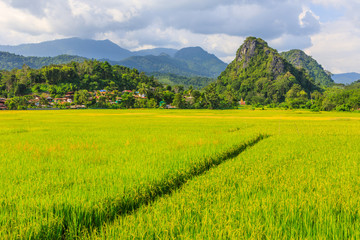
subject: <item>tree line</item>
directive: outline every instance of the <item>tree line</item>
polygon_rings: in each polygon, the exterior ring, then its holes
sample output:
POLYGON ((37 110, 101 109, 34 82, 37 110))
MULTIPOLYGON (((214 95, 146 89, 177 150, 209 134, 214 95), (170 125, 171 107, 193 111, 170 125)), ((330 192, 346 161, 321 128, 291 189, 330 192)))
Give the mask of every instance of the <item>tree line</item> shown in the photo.
POLYGON ((218 80, 199 90, 190 86, 186 88, 181 85, 172 86, 159 83, 153 76, 148 76, 138 70, 94 60, 88 60, 82 63, 73 62, 65 64, 46 66, 40 69, 33 69, 25 65, 20 69, 14 69, 10 71, 0 71, 0 98, 7 98, 6 104, 9 109, 25 109, 33 107, 32 99, 37 95, 39 102, 38 106, 50 106, 49 99, 63 98, 69 92, 74 92, 73 102, 59 103, 52 103, 52 107, 68 107, 75 104, 80 104, 90 108, 145 108, 170 107, 196 109, 204 108, 213 109, 221 109, 238 108, 241 98, 254 107, 266 107, 291 109, 300 108, 306 108, 315 111, 325 110, 350 111, 358 110, 360 106, 360 81, 356 82, 349 86, 336 85, 326 88, 318 88, 312 91, 304 91, 304 88, 293 80, 294 77, 290 74, 282 76, 283 80, 279 81, 279 89, 271 95, 271 88, 267 88, 269 81, 263 77, 256 80, 255 88, 246 90, 245 84, 240 87, 236 86, 236 82, 225 85, 221 75, 218 80), (281 90, 281 82, 286 82, 286 88, 281 90), (282 96, 277 92, 282 91, 282 96), (257 92, 253 91, 258 88, 257 92))
MULTIPOLYGON (((74 92, 74 100, 72 104, 83 104, 87 107, 106 108, 144 108, 165 107, 188 108, 196 108, 235 107, 236 104, 233 105, 221 99, 215 99, 221 101, 217 104, 214 104, 212 95, 217 94, 210 89, 198 91, 191 86, 187 88, 181 85, 177 85, 173 86, 161 84, 152 76, 148 76, 138 70, 116 65, 112 66, 107 62, 102 62, 95 60, 87 60, 82 63, 74 62, 66 64, 45 66, 40 69, 33 69, 25 65, 20 69, 14 69, 10 71, 0 71, 0 97, 7 98, 7 105, 9 109, 24 109, 35 106, 28 103, 36 96, 39 98, 40 106, 44 106, 48 105, 47 98, 55 99, 64 97, 68 92, 74 92)), ((62 107, 55 104, 53 105, 57 107, 62 107)), ((68 107, 68 103, 63 106, 68 107)))

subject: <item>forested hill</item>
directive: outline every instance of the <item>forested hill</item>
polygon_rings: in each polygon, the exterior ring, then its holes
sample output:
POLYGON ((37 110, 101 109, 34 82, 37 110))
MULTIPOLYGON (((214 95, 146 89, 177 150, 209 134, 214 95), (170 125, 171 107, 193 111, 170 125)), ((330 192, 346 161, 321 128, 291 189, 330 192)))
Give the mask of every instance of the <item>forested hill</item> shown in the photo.
POLYGON ((309 98, 311 92, 318 89, 313 80, 304 69, 298 69, 283 59, 277 51, 273 49, 262 39, 253 37, 248 37, 242 46, 237 51, 235 60, 229 64, 225 71, 222 72, 214 86, 210 85, 209 87, 215 87, 218 93, 222 93, 228 97, 237 99, 242 98, 250 103, 259 103, 264 104, 284 102, 286 97, 297 98, 297 96, 305 99, 309 98))
POLYGON ((307 55, 301 50, 291 50, 289 51, 280 53, 280 55, 284 58, 289 62, 295 66, 298 67, 304 68, 315 81, 317 83, 321 85, 322 86, 331 86, 334 82, 334 81, 331 77, 330 73, 325 71, 323 67, 314 59, 311 57, 307 55))
POLYGON ((45 66, 53 64, 62 64, 72 62, 82 62, 86 60, 86 58, 80 57, 78 56, 62 55, 54 57, 26 57, 18 55, 5 52, 0 52, 0 70, 11 70, 16 68, 19 69, 23 67, 23 65, 26 65, 32 68, 36 68, 37 69, 42 67, 45 66))
POLYGON ((138 89, 140 83, 144 83, 147 88, 154 88, 162 85, 152 77, 148 77, 144 74, 140 73, 135 69, 131 69, 121 66, 112 66, 107 62, 101 62, 94 60, 87 60, 82 63, 73 62, 66 64, 46 66, 40 69, 33 69, 26 67, 19 69, 15 69, 11 71, 0 71, 0 95, 5 96, 20 96, 33 93, 44 92, 48 92, 55 96, 62 96, 65 92, 70 91, 84 90, 93 91, 104 89, 111 91, 122 91, 128 89, 133 90, 138 89))

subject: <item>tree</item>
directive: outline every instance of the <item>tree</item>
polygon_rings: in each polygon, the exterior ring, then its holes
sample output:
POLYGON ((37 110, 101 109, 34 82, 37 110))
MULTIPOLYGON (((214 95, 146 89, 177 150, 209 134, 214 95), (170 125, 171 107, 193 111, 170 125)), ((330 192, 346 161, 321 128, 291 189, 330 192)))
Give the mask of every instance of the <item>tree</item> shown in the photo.
POLYGON ((164 91, 162 95, 163 95, 163 102, 164 100, 167 104, 171 104, 173 102, 175 95, 173 92, 167 90, 165 91, 164 91))
POLYGON ((148 91, 148 87, 146 83, 140 83, 138 87, 138 90, 140 94, 147 96, 148 94, 147 95, 148 91))
POLYGON ((89 105, 89 98, 91 97, 90 93, 86 90, 80 90, 76 92, 75 91, 74 98, 74 102, 77 104, 81 105, 85 105, 85 107, 88 103, 89 105))
POLYGON ((178 93, 182 93, 184 90, 184 86, 180 85, 175 85, 173 88, 174 92, 177 94, 178 93))
POLYGON ((135 99, 132 93, 125 93, 122 95, 122 99, 121 104, 126 108, 130 108, 134 107, 135 101, 135 99))
POLYGON ((16 96, 20 96, 25 94, 27 90, 26 85, 24 84, 19 83, 19 85, 18 83, 14 89, 14 92, 16 96))
POLYGON ((174 99, 172 103, 172 105, 178 108, 180 108, 180 109, 185 107, 185 101, 182 95, 183 94, 178 93, 176 95, 175 93, 174 99))
POLYGON ((5 104, 9 110, 24 110, 26 109, 28 104, 28 99, 27 101, 26 97, 15 97, 6 101, 5 104))
POLYGON ((299 84, 294 84, 291 88, 286 94, 286 101, 290 108, 298 108, 302 106, 303 105, 305 105, 308 97, 307 98, 307 93, 303 90, 299 84))
POLYGON ((209 109, 215 109, 219 107, 220 102, 220 98, 218 94, 216 92, 216 86, 215 84, 211 84, 206 88, 205 93, 205 98, 209 109))

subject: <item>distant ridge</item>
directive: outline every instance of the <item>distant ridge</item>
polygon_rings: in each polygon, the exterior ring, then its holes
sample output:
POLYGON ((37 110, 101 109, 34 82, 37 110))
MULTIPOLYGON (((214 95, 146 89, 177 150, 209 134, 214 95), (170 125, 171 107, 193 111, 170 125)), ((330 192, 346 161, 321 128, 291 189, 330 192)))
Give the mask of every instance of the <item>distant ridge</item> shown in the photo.
POLYGON ((27 44, 23 44, 16 46, 8 46, 0 45, 0 51, 8 52, 26 56, 49 57, 53 57, 64 54, 69 55, 75 55, 84 57, 92 59, 99 59, 106 58, 116 60, 120 60, 128 57, 132 55, 130 51, 120 47, 116 44, 108 40, 95 40, 75 38, 69 38, 65 39, 62 39, 37 43, 27 44))
POLYGON ((153 49, 149 49, 137 51, 135 51, 132 53, 136 56, 144 56, 151 55, 158 56, 164 54, 168 55, 172 57, 174 57, 175 53, 179 50, 175 49, 169 48, 155 48, 153 49))
POLYGON ((83 62, 87 59, 82 57, 77 56, 65 55, 61 55, 54 57, 26 57, 6 52, 0 52, 0 70, 9 70, 16 69, 14 68, 20 69, 25 65, 30 66, 28 67, 38 69, 42 67, 53 64, 63 64, 68 63, 73 61, 76 62, 83 62))
POLYGON ((360 74, 355 72, 350 72, 352 73, 333 74, 332 77, 334 79, 335 83, 348 84, 350 84, 358 80, 360 80, 360 74))

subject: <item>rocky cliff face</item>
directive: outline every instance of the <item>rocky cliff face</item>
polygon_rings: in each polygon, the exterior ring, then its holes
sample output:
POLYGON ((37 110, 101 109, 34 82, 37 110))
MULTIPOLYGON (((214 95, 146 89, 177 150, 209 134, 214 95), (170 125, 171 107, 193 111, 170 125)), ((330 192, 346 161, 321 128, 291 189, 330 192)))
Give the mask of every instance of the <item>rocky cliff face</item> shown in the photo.
POLYGON ((270 48, 267 43, 263 40, 258 38, 249 37, 239 49, 236 55, 236 61, 242 65, 242 68, 248 68, 251 64, 259 55, 263 55, 263 59, 272 58, 268 67, 271 73, 276 77, 284 72, 284 60, 278 55, 276 50, 270 48))
POLYGON ((263 45, 258 41, 254 38, 255 39, 250 39, 243 44, 239 49, 237 52, 236 56, 236 60, 239 62, 243 62, 243 67, 246 68, 251 58, 255 56, 257 53, 256 49, 259 48, 263 47, 263 45))

